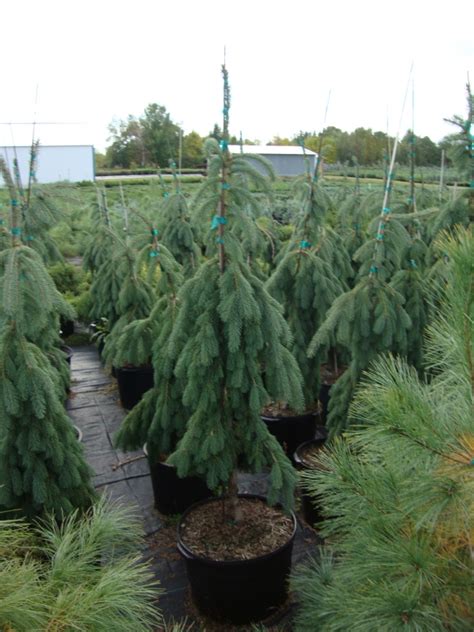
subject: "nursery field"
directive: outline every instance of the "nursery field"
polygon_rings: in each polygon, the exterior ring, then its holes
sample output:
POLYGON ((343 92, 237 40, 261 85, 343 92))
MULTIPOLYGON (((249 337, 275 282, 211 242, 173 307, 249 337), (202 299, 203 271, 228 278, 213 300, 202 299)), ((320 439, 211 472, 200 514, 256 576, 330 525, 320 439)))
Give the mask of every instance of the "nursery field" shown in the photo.
POLYGON ((229 152, 230 95, 227 70, 224 66, 223 138, 206 140, 207 172, 198 178, 180 175, 172 161, 169 174, 155 178, 41 186, 35 182, 37 145, 32 145, 29 186, 0 159, 4 187, 0 191, 0 628, 6 632, 257 631, 289 632, 470 631, 473 627, 474 434, 473 425, 474 307, 474 188, 471 126, 463 122, 451 158, 463 187, 416 182, 412 171, 407 183, 394 178, 396 143, 385 180, 322 176, 318 168, 295 179, 276 179, 266 160, 229 152))

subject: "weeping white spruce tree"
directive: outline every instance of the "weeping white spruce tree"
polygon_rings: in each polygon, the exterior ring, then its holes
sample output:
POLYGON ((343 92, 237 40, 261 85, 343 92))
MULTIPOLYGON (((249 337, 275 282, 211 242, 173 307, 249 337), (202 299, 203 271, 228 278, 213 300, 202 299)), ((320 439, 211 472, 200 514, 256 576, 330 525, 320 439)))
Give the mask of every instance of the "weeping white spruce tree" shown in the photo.
POLYGON ((3 160, 0 165, 10 196, 11 208, 7 222, 10 243, 0 253, 0 507, 18 511, 30 517, 45 512, 51 512, 59 516, 77 507, 87 507, 95 495, 90 482, 90 471, 83 458, 82 451, 63 406, 65 379, 67 368, 64 355, 60 348, 59 317, 72 318, 71 309, 56 289, 39 254, 22 242, 24 211, 31 210, 19 205, 18 191, 3 160))
POLYGON ((448 137, 449 144, 448 153, 461 178, 469 182, 469 188, 454 193, 447 203, 443 205, 434 220, 431 231, 435 235, 440 230, 456 224, 468 225, 474 221, 474 97, 469 80, 466 86, 467 98, 467 110, 466 117, 455 115, 450 119, 445 120, 457 128, 457 132, 448 137))
POLYGON ((425 363, 430 379, 423 381, 404 360, 390 355, 377 359, 367 372, 352 404, 352 412, 362 425, 346 432, 345 440, 337 440, 332 449, 320 454, 314 470, 303 475, 305 488, 317 500, 327 519, 321 528, 327 544, 316 560, 299 573, 294 582, 301 604, 296 627, 297 632, 340 632, 348 630, 356 632, 403 631, 423 632, 472 631, 474 622, 473 544, 474 522, 474 430, 473 426, 474 358, 474 241, 471 230, 459 229, 452 235, 444 235, 436 246, 449 255, 447 278, 436 290, 436 301, 441 307, 426 335, 425 363))
MULTIPOLYGON (((328 310, 334 301, 347 287, 341 270, 337 270, 341 276, 334 272, 332 263, 327 262, 324 257, 328 250, 332 252, 338 251, 342 263, 345 252, 333 242, 323 224, 329 204, 328 196, 318 181, 318 163, 313 177, 309 172, 299 184, 302 212, 296 224, 294 240, 297 240, 280 261, 266 285, 267 290, 283 305, 285 317, 292 331, 293 339, 292 350, 303 375, 303 390, 306 410, 316 410, 320 384, 320 372, 321 364, 326 359, 328 348, 320 349, 310 359, 307 355, 307 349, 316 329, 322 324, 328 310)), ((347 255, 345 271, 350 268, 347 255)))
POLYGON ((302 405, 301 375, 290 349, 291 335, 279 305, 266 291, 262 283, 251 271, 233 231, 227 229, 240 222, 247 206, 256 204, 245 182, 261 183, 262 176, 243 155, 231 156, 228 147, 228 127, 230 100, 227 70, 223 66, 224 88, 224 129, 221 144, 210 138, 205 145, 209 162, 208 177, 200 197, 207 210, 216 209, 210 227, 216 237, 217 254, 204 263, 193 277, 185 283, 180 294, 181 306, 170 338, 169 353, 171 360, 176 362, 175 374, 182 381, 184 405, 192 411, 183 435, 169 462, 176 466, 180 476, 197 474, 205 478, 210 489, 224 487, 231 495, 234 519, 239 520, 236 477, 238 467, 253 472, 270 467, 270 504, 280 500, 287 506, 292 505, 295 473, 283 451, 260 418, 261 409, 271 400, 285 400, 298 410, 302 405))
POLYGON ((350 290, 338 296, 328 311, 325 319, 310 342, 307 355, 311 358, 335 343, 349 352, 351 359, 347 369, 332 387, 327 424, 330 438, 340 434, 350 422, 349 408, 355 388, 363 372, 380 353, 392 351, 405 356, 408 351, 408 332, 413 324, 404 306, 405 298, 390 282, 391 276, 400 269, 402 261, 410 245, 410 237, 403 225, 393 218, 390 200, 397 144, 395 142, 390 170, 385 188, 381 214, 371 226, 376 236, 364 244, 354 253, 354 258, 360 265, 357 284, 350 290))
POLYGON ((176 165, 174 161, 169 161, 173 176, 173 189, 170 193, 162 182, 163 194, 163 202, 159 210, 157 225, 160 236, 160 243, 166 247, 181 266, 186 277, 190 277, 199 266, 200 252, 196 242, 196 229, 191 220, 186 197, 182 189, 180 178, 176 172, 176 165))
MULTIPOLYGON (((182 434, 190 413, 182 403, 182 383, 174 374, 175 363, 169 358, 168 349, 172 329, 176 320, 179 307, 177 295, 183 284, 183 269, 159 238, 159 230, 151 226, 152 242, 143 248, 141 255, 142 267, 148 266, 149 276, 158 277, 155 301, 148 317, 136 320, 125 327, 117 343, 117 356, 120 361, 126 360, 138 365, 144 363, 151 356, 154 373, 154 384, 124 419, 116 438, 116 444, 126 451, 140 448, 146 443, 150 462, 158 462, 163 455, 171 453, 182 434)), ((176 221, 181 227, 171 231, 166 230, 175 220, 169 211, 178 205, 182 212, 185 208, 185 200, 178 191, 178 197, 167 204, 169 197, 165 197, 166 219, 161 225, 163 234, 168 233, 168 243, 176 250, 180 250, 180 242, 184 241, 181 252, 184 269, 191 275, 197 262, 197 248, 186 224, 186 215, 178 215, 176 221)))

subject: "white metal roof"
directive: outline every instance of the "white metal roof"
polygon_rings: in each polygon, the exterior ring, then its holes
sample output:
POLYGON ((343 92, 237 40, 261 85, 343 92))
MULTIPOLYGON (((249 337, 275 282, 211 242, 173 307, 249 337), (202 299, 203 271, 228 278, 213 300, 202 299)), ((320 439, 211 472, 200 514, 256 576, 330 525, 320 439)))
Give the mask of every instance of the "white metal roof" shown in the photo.
MULTIPOLYGON (((284 145, 242 145, 242 149, 243 153, 251 154, 266 155, 302 155, 303 151, 301 146, 292 145, 288 146, 284 145)), ((229 145, 229 151, 233 154, 237 154, 241 152, 241 145, 229 145)), ((316 155, 316 153, 306 148, 305 149, 305 155, 316 155)))

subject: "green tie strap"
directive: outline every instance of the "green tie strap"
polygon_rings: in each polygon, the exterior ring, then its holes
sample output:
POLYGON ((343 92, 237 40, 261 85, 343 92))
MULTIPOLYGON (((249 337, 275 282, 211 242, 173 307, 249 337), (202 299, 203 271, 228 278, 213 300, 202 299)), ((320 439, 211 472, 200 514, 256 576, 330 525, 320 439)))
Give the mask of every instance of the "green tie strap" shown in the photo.
POLYGON ((211 221, 211 230, 213 230, 217 229, 219 225, 224 225, 227 223, 227 219, 224 217, 215 214, 211 221))

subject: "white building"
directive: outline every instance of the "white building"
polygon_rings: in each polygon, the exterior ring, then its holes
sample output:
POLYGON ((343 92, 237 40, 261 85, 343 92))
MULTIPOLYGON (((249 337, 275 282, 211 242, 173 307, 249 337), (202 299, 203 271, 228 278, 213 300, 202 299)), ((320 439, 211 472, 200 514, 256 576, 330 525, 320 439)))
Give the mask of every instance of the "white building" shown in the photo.
MULTIPOLYGON (((39 145, 36 165, 36 178, 39 183, 68 182, 91 181, 95 180, 95 162, 94 149, 92 145, 46 146, 39 145)), ((13 161, 16 156, 18 162, 23 186, 27 185, 29 177, 30 147, 26 146, 15 147, 11 146, 0 146, 0 156, 4 157, 13 175, 13 161)), ((0 182, 3 180, 0 175, 0 182)))
MULTIPOLYGON (((256 154, 261 156, 271 162, 277 176, 297 176, 307 173, 308 167, 312 176, 315 172, 317 153, 305 148, 304 152, 301 146, 252 145, 243 145, 241 150, 241 145, 229 145, 229 151, 233 154, 237 154, 241 153, 248 154, 256 154)), ((262 167, 255 161, 254 166, 262 172, 262 167)))

